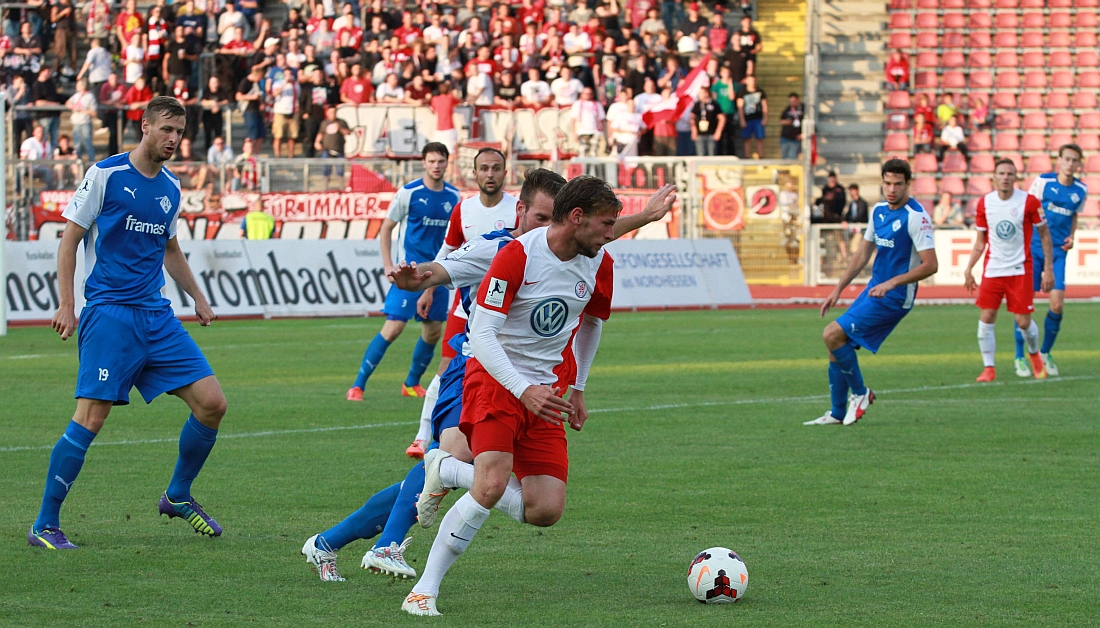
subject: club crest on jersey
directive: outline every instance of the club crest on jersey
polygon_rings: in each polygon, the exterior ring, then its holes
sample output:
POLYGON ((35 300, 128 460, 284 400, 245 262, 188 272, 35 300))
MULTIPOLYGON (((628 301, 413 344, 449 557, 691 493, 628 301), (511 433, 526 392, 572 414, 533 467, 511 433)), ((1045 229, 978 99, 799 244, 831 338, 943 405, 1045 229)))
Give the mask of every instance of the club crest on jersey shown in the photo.
POLYGON ((1002 239, 1010 239, 1016 234, 1016 226, 1011 221, 1005 220, 998 223, 995 229, 997 236, 1002 239))
POLYGON ((453 205, 449 202, 445 202, 443 205, 444 210, 449 213, 450 213, 453 207, 453 205))
POLYGON ((535 333, 543 337, 551 337, 557 335, 565 325, 568 315, 568 307, 562 299, 555 297, 546 299, 537 305, 532 312, 530 319, 531 326, 535 333))
POLYGON ((503 220, 497 220, 494 224, 494 230, 498 231, 505 228, 505 224, 503 220))
POLYGON ((157 197, 156 200, 159 201, 160 208, 167 214, 171 211, 172 207, 171 201, 168 196, 164 196, 160 197, 157 197))
POLYGON ((895 232, 901 229, 902 224, 900 220, 901 219, 897 219, 893 222, 892 227, 895 232))
POLYGON ((582 299, 585 298, 588 293, 588 287, 584 281, 581 281, 576 284, 575 291, 577 297, 582 299))
POLYGON ((508 282, 494 277, 490 279, 490 283, 485 298, 485 302, 487 306, 496 307, 503 307, 504 298, 507 290, 508 282))
POLYGON ((1080 199, 1080 197, 1075 193, 1071 193, 1070 197, 1073 203, 1079 203, 1080 199))

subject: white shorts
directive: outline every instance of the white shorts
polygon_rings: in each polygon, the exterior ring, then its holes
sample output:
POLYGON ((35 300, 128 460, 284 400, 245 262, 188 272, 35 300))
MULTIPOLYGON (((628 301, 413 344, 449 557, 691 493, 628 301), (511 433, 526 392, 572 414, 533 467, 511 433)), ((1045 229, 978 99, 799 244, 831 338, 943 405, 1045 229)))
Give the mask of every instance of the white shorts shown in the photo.
POLYGON ((444 144, 447 148, 451 157, 455 157, 457 142, 457 129, 449 129, 451 130, 436 131, 433 137, 434 141, 444 144))

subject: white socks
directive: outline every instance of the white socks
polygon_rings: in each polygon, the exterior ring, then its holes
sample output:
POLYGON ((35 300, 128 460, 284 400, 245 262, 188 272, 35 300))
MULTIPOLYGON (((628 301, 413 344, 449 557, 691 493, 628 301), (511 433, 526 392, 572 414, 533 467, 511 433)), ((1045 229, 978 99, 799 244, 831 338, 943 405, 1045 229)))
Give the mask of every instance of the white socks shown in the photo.
POLYGON ((432 426, 431 419, 433 411, 437 401, 440 384, 440 377, 437 373, 433 378, 426 392, 422 409, 419 428, 416 439, 427 442, 432 441, 432 426))
MULTIPOLYGON (((440 465, 440 480, 444 487, 451 488, 460 488, 468 490, 472 488, 474 477, 474 465, 462 462, 452 456, 444 459, 440 465)), ((514 477, 511 477, 503 495, 494 507, 520 523, 525 523, 522 489, 520 481, 514 477)))
POLYGON ((1027 350, 1029 354, 1035 354, 1039 352, 1040 348, 1039 332, 1037 324, 1033 319, 1030 325, 1023 333, 1027 350))
POLYGON ((980 349, 985 367, 995 367, 995 362, 996 341, 995 332, 995 325, 978 321, 978 340, 980 349))
POLYGON ((438 532, 425 565, 422 577, 412 589, 412 593, 437 596, 441 581, 452 564, 467 548, 474 537, 491 512, 480 504, 467 492, 458 500, 441 521, 438 532))

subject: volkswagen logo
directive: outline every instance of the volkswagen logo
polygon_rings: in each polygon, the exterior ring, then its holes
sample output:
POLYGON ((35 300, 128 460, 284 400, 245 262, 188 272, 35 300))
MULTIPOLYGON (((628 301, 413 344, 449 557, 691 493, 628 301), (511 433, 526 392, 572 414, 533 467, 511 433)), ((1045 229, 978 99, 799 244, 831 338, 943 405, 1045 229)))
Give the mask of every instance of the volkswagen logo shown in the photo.
POLYGON ((1010 239, 1016 234, 1016 226, 1011 221, 1003 220, 996 225, 996 233, 998 237, 1004 240, 1010 239))
POLYGON ((565 325, 569 312, 566 304, 561 298, 549 298, 538 304, 532 312, 530 321, 533 331, 541 337, 552 337, 559 333, 565 325))

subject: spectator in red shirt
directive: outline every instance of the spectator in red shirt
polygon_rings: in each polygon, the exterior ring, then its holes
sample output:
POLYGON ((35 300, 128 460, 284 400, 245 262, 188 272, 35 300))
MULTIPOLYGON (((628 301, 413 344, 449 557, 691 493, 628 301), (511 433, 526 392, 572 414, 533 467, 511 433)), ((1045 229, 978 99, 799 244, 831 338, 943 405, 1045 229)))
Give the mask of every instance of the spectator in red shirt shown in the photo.
POLYGON ((489 24, 489 31, 492 33, 499 33, 501 36, 510 34, 517 37, 521 34, 518 20, 511 16, 509 6, 505 3, 501 3, 497 8, 497 13, 492 19, 489 24))
POLYGON ((916 114, 912 132, 914 149, 915 153, 932 153, 932 146, 934 138, 934 131, 932 125, 927 123, 925 116, 922 114, 916 114))
POLYGON ((917 105, 914 109, 914 119, 918 116, 923 115, 925 120, 931 123, 935 118, 934 110, 929 103, 929 98, 927 94, 920 94, 917 98, 917 105))
MULTIPOLYGON (((447 147, 450 154, 454 155, 457 144, 457 133, 453 120, 454 109, 459 100, 449 81, 445 80, 438 87, 437 94, 431 98, 429 105, 436 116, 436 130, 432 140, 442 143, 447 147)), ((457 159, 451 159, 452 176, 457 173, 457 159)))
POLYGON ((422 75, 414 75, 412 79, 405 87, 405 102, 409 104, 420 106, 427 104, 428 97, 431 95, 431 89, 425 85, 422 75))
POLYGON ((413 14, 407 11, 402 14, 402 25, 393 31, 394 36, 398 38, 402 45, 406 45, 410 44, 415 40, 422 37, 422 30, 413 24, 413 14))
POLYGON ((729 43, 729 31, 725 26, 723 20, 722 13, 716 11, 712 17, 712 26, 707 32, 708 37, 711 49, 717 53, 722 54, 724 53, 729 43))
POLYGON ((341 102, 358 105, 368 103, 373 101, 374 88, 371 81, 363 76, 362 67, 358 64, 351 65, 351 76, 344 80, 340 90, 340 96, 341 102))
POLYGON ((907 90, 910 76, 910 68, 908 58, 899 50, 895 50, 891 54, 885 68, 887 82, 890 90, 907 90))
POLYGON ((143 29, 145 25, 144 19, 136 7, 136 0, 127 0, 125 9, 119 13, 115 23, 116 36, 123 50, 129 45, 131 37, 136 29, 143 29))
POLYGON ((517 18, 522 24, 533 23, 537 24, 543 21, 545 3, 541 0, 535 4, 530 0, 523 0, 522 5, 517 11, 517 18))
POLYGON ((123 102, 127 108, 125 115, 125 119, 123 133, 125 133, 126 127, 137 127, 139 139, 141 134, 140 127, 141 121, 145 108, 153 97, 151 90, 147 87, 143 77, 139 77, 135 82, 125 93, 123 98, 123 102))

